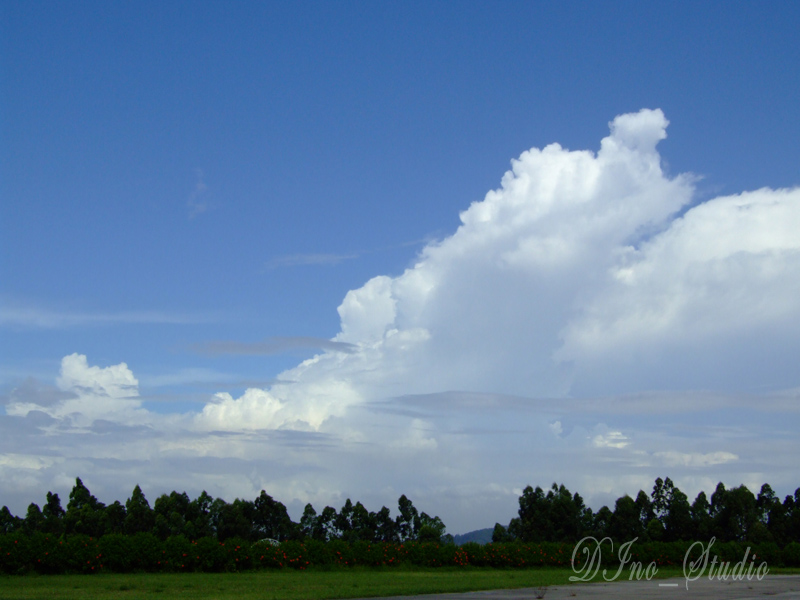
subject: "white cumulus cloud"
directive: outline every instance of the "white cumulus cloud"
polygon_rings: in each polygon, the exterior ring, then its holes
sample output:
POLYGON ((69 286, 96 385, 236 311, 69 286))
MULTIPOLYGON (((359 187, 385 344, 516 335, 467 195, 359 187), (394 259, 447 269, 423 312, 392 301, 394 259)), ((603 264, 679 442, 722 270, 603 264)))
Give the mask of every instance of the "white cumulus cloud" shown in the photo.
POLYGON ((6 406, 6 414, 13 416, 25 416, 34 411, 41 412, 66 424, 77 427, 85 427, 100 419, 124 422, 129 424, 147 422, 148 412, 141 408, 141 402, 138 398, 138 381, 125 363, 102 368, 97 366, 88 366, 87 357, 76 353, 62 358, 60 375, 57 379, 58 388, 63 392, 69 393, 67 397, 44 405, 31 401, 13 401, 6 406))
MULTIPOLYGON (((240 398, 221 397, 206 411, 215 413, 220 428, 226 418, 238 424, 246 411, 254 423, 288 424, 301 421, 314 427, 356 403, 379 398, 456 390, 556 397, 570 394, 629 393, 651 389, 713 389, 727 384, 719 353, 735 353, 742 364, 760 353, 766 335, 777 327, 785 347, 800 347, 800 190, 763 190, 710 200, 686 210, 694 200, 693 175, 666 175, 655 146, 666 137, 667 120, 660 110, 646 110, 616 117, 598 151, 570 151, 557 144, 524 152, 502 178, 500 186, 461 213, 461 226, 449 237, 426 245, 413 266, 397 277, 379 276, 348 292, 339 308, 341 331, 333 340, 351 344, 351 353, 325 352, 278 377, 295 383, 275 386, 262 396, 250 391, 240 398), (681 371, 690 363, 687 377, 681 371)), ((773 373, 762 372, 752 385, 765 385, 773 373)))

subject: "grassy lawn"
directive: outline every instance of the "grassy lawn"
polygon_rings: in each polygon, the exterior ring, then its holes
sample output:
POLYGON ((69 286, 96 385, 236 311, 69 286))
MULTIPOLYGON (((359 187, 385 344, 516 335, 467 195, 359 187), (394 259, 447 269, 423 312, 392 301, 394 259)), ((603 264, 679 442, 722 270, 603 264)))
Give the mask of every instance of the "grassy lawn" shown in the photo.
MULTIPOLYGON (((186 573, 178 574, 123 574, 28 576, 0 576, 0 600, 66 600, 90 598, 99 600, 122 599, 169 600, 173 598, 207 600, 217 599, 256 600, 315 600, 476 591, 480 590, 562 585, 568 584, 572 569, 543 568, 523 570, 471 569, 370 569, 353 568, 334 571, 267 571, 227 574, 186 573)), ((679 568, 661 568, 657 577, 679 577, 683 574, 679 568)), ((772 573, 783 572, 799 573, 799 569, 775 569, 772 573)))
POLYGON ((227 574, 186 573, 180 574, 123 574, 28 576, 0 576, 0 600, 69 599, 150 599, 168 600, 173 598, 207 600, 216 599, 257 600, 327 599, 474 591, 492 589, 530 587, 567 584, 573 570, 544 568, 523 570, 469 569, 364 569, 355 568, 337 571, 267 571, 227 574))

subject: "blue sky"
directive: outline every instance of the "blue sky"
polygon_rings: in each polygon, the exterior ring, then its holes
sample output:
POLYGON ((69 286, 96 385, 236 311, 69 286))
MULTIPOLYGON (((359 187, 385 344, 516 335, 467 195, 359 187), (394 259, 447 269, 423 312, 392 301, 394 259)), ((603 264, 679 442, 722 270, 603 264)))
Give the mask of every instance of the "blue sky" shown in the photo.
POLYGON ((426 512, 439 514, 454 534, 510 519, 522 486, 563 482, 598 506, 668 475, 691 496, 717 482, 755 486, 767 481, 783 494, 800 484, 790 456, 797 453, 798 264, 800 52, 798 3, 477 3, 60 3, 2 2, 0 18, 0 393, 6 414, 0 416, 0 501, 19 513, 50 489, 66 495, 77 475, 104 501, 126 498, 137 481, 151 498, 174 489, 254 498, 262 487, 295 511, 360 498, 372 511, 406 493, 426 512))

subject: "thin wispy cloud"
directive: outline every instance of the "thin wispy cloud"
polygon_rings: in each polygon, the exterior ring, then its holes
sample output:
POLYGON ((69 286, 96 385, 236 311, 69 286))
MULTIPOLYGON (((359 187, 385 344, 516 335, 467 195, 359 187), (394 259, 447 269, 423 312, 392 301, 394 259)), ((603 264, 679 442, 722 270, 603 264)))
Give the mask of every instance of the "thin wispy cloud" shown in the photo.
POLYGON ((204 180, 203 171, 199 168, 195 171, 197 179, 194 188, 187 201, 187 206, 189 210, 188 218, 192 219, 205 212, 210 208, 206 197, 208 192, 208 187, 204 180))
POLYGON ((362 256, 413 246, 428 245, 437 241, 443 236, 432 234, 424 237, 391 245, 345 254, 327 253, 301 253, 274 257, 265 263, 265 270, 271 270, 280 268, 300 266, 334 266, 344 261, 358 258, 362 256))
POLYGON ((175 371, 156 374, 145 374, 138 378, 142 386, 149 389, 166 388, 190 388, 216 391, 220 389, 260 387, 266 387, 274 384, 278 381, 273 378, 247 378, 235 373, 228 373, 212 369, 200 368, 185 368, 175 371))
POLYGON ((39 308, 9 307, 0 307, 0 327, 8 327, 42 329, 56 329, 87 326, 97 326, 121 324, 170 324, 179 325, 204 323, 213 320, 207 315, 174 313, 157 311, 128 311, 108 313, 70 312, 39 308))
POLYGON ((191 345, 190 349, 199 354, 214 356, 223 355, 274 355, 299 350, 315 349, 333 352, 353 353, 356 348, 353 344, 328 340, 323 338, 296 336, 294 337, 275 337, 259 342, 245 342, 229 340, 223 340, 209 341, 191 345))
POLYGON ((295 254, 276 257, 268 261, 265 265, 265 270, 272 270, 282 268, 301 266, 334 266, 346 260, 358 258, 360 254, 307 253, 309 254, 295 254))

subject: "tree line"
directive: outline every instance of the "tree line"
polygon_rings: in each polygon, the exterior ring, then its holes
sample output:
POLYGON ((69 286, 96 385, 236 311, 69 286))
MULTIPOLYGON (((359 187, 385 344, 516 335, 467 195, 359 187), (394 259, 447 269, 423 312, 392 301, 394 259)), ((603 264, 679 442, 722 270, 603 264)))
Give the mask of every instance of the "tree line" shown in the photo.
POLYGON ((31 502, 24 518, 13 516, 6 505, 0 511, 0 533, 48 534, 56 536, 77 534, 98 538, 108 534, 135 535, 141 533, 151 533, 161 540, 180 535, 187 539, 214 538, 222 542, 232 537, 253 542, 266 539, 278 541, 311 539, 324 542, 333 540, 399 543, 414 541, 446 542, 452 540, 440 518, 418 510, 404 494, 398 500, 399 513, 394 519, 385 505, 379 512, 370 512, 359 502, 354 503, 348 498, 340 510, 327 506, 318 515, 311 503, 307 504, 299 524, 292 521, 285 506, 264 491, 253 501, 237 499, 230 503, 220 498, 213 498, 205 491, 192 500, 185 492, 160 495, 151 507, 140 486, 136 485, 124 505, 119 501, 106 505, 98 500, 78 477, 64 509, 57 493, 48 492, 43 507, 31 502))
MULTIPOLYGON (((329 541, 403 543, 414 541, 453 543, 441 518, 419 511, 404 494, 398 499, 398 514, 393 518, 387 506, 373 513, 360 502, 347 501, 338 511, 327 505, 319 514, 309 502, 298 524, 291 520, 284 505, 262 490, 254 501, 237 499, 230 503, 202 492, 196 499, 175 491, 157 497, 152 507, 137 484, 124 505, 118 501, 105 506, 77 478, 65 510, 57 493, 48 492, 43 507, 31 502, 24 518, 14 516, 5 505, 0 511, 0 533, 46 534, 55 536, 79 534, 97 538, 107 534, 135 535, 149 532, 162 541, 179 535, 189 540, 213 538, 221 542, 233 538, 254 542, 266 539, 280 541, 329 541)), ((721 542, 773 543, 782 548, 793 542, 800 542, 800 487, 781 501, 767 483, 755 495, 744 485, 728 489, 720 482, 710 497, 701 491, 693 502, 669 479, 657 478, 650 494, 640 490, 634 499, 626 494, 616 500, 613 511, 605 505, 595 512, 585 504, 581 496, 556 483, 546 492, 540 487, 526 487, 520 497, 518 514, 506 526, 495 524, 492 542, 574 543, 587 536, 625 541, 637 538, 642 542, 709 541, 712 537, 721 542)))
POLYGON ((669 479, 656 478, 651 495, 640 489, 635 499, 626 494, 616 500, 613 511, 605 505, 596 512, 586 506, 578 493, 573 494, 563 485, 554 484, 546 494, 541 487, 526 487, 519 499, 518 515, 506 526, 496 523, 493 534, 493 542, 557 542, 574 543, 586 536, 624 541, 638 539, 643 542, 708 541, 713 538, 721 542, 776 543, 780 548, 800 540, 800 487, 781 501, 769 484, 764 484, 756 496, 744 485, 728 489, 720 481, 710 498, 702 490, 693 502, 669 479))

